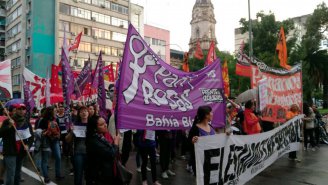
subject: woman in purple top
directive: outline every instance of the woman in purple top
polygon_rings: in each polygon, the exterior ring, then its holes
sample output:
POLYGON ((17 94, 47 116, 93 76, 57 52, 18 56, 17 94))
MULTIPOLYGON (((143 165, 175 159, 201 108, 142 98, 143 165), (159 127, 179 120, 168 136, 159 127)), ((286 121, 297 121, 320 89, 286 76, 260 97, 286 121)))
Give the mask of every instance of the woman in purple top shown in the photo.
POLYGON ((209 123, 212 119, 213 115, 212 112, 212 108, 209 106, 200 106, 197 111, 197 114, 194 119, 193 125, 189 133, 188 140, 189 145, 190 143, 190 152, 191 156, 190 159, 189 164, 191 164, 194 174, 195 176, 196 174, 196 167, 195 160, 194 143, 198 142, 198 137, 203 136, 213 135, 215 134, 215 130, 214 129, 209 123))

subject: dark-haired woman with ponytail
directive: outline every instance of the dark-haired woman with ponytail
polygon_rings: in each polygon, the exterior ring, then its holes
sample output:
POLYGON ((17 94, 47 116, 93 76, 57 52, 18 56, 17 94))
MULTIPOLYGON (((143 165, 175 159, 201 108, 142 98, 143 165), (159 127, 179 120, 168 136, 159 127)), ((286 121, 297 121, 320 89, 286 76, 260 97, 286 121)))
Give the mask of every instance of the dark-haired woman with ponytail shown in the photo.
POLYGON ((212 112, 212 108, 209 106, 200 106, 197 111, 197 114, 194 119, 193 125, 189 133, 188 140, 189 145, 190 143, 190 162, 195 176, 196 174, 196 168, 195 159, 194 144, 198 141, 198 137, 211 135, 215 135, 215 131, 214 129, 209 123, 212 119, 213 115, 212 112))

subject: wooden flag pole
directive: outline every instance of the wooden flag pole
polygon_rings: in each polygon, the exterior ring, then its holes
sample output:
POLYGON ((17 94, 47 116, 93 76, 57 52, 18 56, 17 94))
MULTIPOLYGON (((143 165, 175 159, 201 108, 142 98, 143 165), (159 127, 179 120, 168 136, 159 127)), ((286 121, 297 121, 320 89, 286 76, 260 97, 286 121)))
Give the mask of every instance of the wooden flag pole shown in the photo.
MULTIPOLYGON (((37 168, 34 162, 34 161, 31 156, 29 152, 29 149, 25 143, 22 139, 20 135, 18 134, 16 126, 13 123, 12 125, 15 130, 16 134, 19 138, 23 146, 26 151, 29 158, 32 164, 38 175, 40 179, 42 184, 45 185, 46 185, 41 176, 40 173, 37 168)), ((12 121, 14 120, 12 119, 7 111, 8 110, 4 108, 4 112, 11 122, 12 121)), ((4 107, 1 101, 0 104, 3 108, 4 107)))

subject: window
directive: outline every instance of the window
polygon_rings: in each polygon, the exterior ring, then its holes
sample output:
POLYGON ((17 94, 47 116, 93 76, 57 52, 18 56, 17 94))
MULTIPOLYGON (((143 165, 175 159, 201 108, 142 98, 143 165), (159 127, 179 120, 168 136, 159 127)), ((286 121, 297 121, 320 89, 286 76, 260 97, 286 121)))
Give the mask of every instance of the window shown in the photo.
POLYGON ((16 20, 22 13, 22 6, 20 6, 17 8, 8 16, 7 17, 6 21, 7 25, 16 20))
POLYGON ((86 19, 91 19, 91 11, 80 8, 75 7, 71 6, 71 15, 74 16, 86 19))
POLYGON ((128 21, 114 17, 112 17, 112 25, 124 28, 128 28, 128 21))
POLYGON ((96 20, 95 21, 107 24, 110 24, 110 16, 102 14, 96 12, 92 12, 92 18, 96 20))
POLYGON ((111 52, 112 56, 118 56, 118 49, 113 47, 112 50, 112 54, 111 52))
POLYGON ((59 6, 60 13, 62 13, 66 15, 70 15, 70 6, 65 4, 60 3, 60 8, 59 6))
POLYGON ((115 3, 112 3, 111 6, 111 10, 114 11, 124 14, 128 15, 129 11, 128 13, 128 7, 123 6, 115 3))
POLYGON ((110 8, 110 2, 107 0, 92 0, 92 4, 98 6, 106 8, 110 8))
POLYGON ((11 60, 11 64, 13 68, 20 67, 21 63, 21 58, 19 57, 16 58, 11 60))
POLYGON ((121 33, 113 32, 112 33, 112 40, 121 42, 125 42, 126 40, 126 35, 121 33))
POLYGON ((87 52, 91 52, 91 43, 84 42, 80 42, 79 49, 79 51, 87 52))
POLYGON ((18 0, 9 0, 7 3, 7 7, 10 8, 17 3, 18 0))
POLYGON ((20 85, 20 75, 18 74, 19 75, 14 75, 12 81, 13 85, 20 85))
POLYGON ((8 30, 6 34, 8 40, 9 39, 13 37, 19 33, 21 32, 21 23, 19 23, 14 26, 9 30, 8 30))
POLYGON ((18 52, 21 48, 21 40, 19 40, 15 42, 10 45, 6 48, 6 52, 18 52))
POLYGON ((90 35, 90 28, 84 27, 83 30, 83 34, 86 35, 90 35))
POLYGON ((80 0, 80 2, 91 4, 91 0, 80 0))

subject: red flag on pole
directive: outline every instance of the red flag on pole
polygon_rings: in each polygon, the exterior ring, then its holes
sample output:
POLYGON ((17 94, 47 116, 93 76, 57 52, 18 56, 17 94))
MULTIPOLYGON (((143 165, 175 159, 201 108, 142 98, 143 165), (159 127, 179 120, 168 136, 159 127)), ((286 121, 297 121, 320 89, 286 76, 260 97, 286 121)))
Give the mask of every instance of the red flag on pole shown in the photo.
POLYGON ((75 42, 71 44, 69 48, 69 51, 71 51, 75 49, 78 49, 80 42, 82 34, 82 32, 80 33, 75 37, 74 41, 75 42))
POLYGON ((204 67, 205 66, 212 64, 216 59, 217 58, 215 50, 215 45, 214 41, 211 41, 210 47, 208 53, 207 58, 205 62, 205 63, 204 67))
POLYGON ((114 76, 113 63, 111 63, 111 64, 104 67, 103 66, 104 74, 104 80, 111 82, 114 82, 114 76))
POLYGON ((50 78, 51 87, 50 89, 51 93, 62 93, 62 83, 61 72, 62 74, 61 66, 59 66, 52 64, 51 71, 51 80, 50 78))
POLYGON ((276 46, 276 50, 278 53, 278 57, 280 61, 280 66, 288 70, 292 69, 290 68, 292 67, 287 64, 287 49, 285 36, 283 27, 281 26, 280 32, 279 34, 279 38, 278 42, 276 46))
POLYGON ((187 52, 185 52, 183 57, 183 61, 182 70, 185 72, 189 72, 189 61, 188 63, 189 53, 187 52))
POLYGON ((198 39, 196 46, 195 53, 194 52, 194 57, 201 60, 202 58, 203 60, 204 55, 203 57, 203 53, 200 45, 200 43, 198 39))

